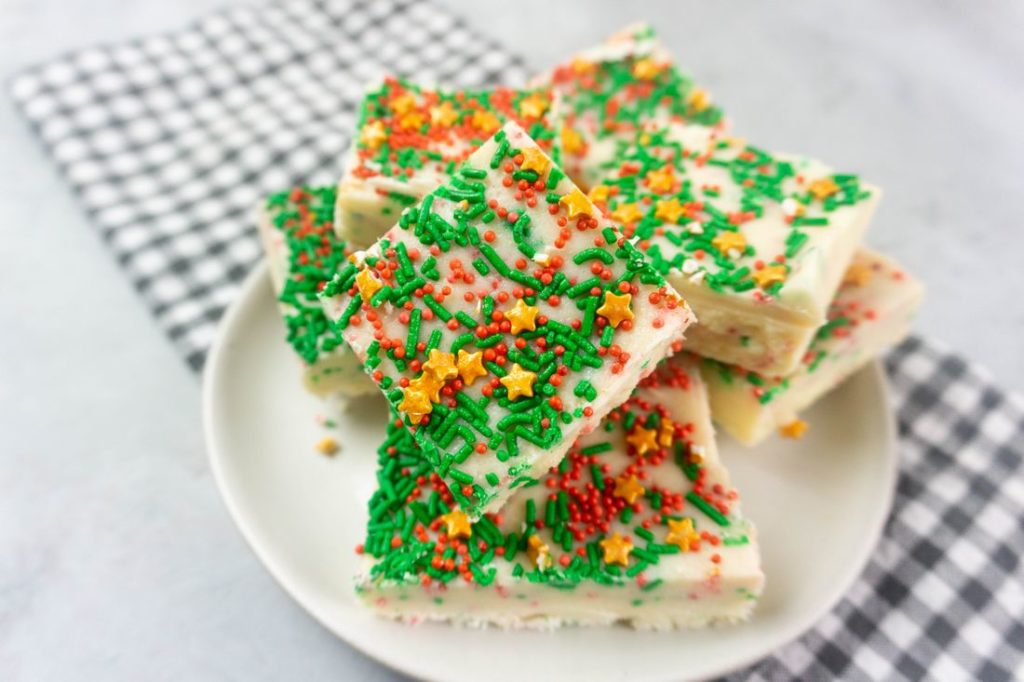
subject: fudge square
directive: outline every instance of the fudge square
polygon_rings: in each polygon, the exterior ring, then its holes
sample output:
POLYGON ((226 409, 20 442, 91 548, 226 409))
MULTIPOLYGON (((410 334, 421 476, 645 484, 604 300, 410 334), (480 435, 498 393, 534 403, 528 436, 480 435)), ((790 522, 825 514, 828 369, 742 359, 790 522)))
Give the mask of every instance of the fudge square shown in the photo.
POLYGON ((694 360, 673 356, 647 377, 629 400, 612 411, 598 429, 580 438, 559 465, 546 472, 539 482, 519 490, 500 512, 471 523, 419 452, 414 441, 398 423, 392 425, 379 452, 381 486, 369 502, 369 521, 365 544, 356 549, 366 557, 355 589, 364 602, 378 614, 411 622, 434 620, 474 626, 549 628, 565 624, 592 625, 625 622, 639 628, 663 629, 733 623, 749 617, 764 586, 755 528, 741 515, 740 502, 716 451, 705 392, 694 360))
POLYGON ((550 101, 547 91, 508 89, 449 91, 427 89, 406 80, 388 78, 367 93, 362 104, 357 127, 357 136, 350 150, 345 172, 338 186, 336 226, 340 236, 354 246, 366 248, 393 226, 404 208, 415 203, 448 179, 452 171, 507 121, 517 121, 544 149, 550 149, 552 135, 548 121, 550 101))
POLYGON ((688 335, 687 350, 766 375, 785 375, 795 370, 817 329, 825 322, 827 309, 876 207, 881 191, 853 175, 835 172, 823 163, 802 157, 775 155, 704 126, 674 125, 658 131, 639 133, 632 143, 620 147, 608 176, 589 195, 610 215, 651 262, 687 300, 700 321, 688 335))
POLYGON ((559 161, 574 180, 587 190, 602 178, 619 142, 631 140, 637 131, 652 127, 660 128, 674 121, 720 128, 725 123, 721 109, 712 104, 710 96, 672 63, 672 58, 658 42, 652 28, 645 24, 637 24, 626 28, 612 36, 604 43, 579 54, 570 61, 535 79, 533 85, 550 88, 553 94, 553 123, 556 129, 555 147, 559 161))
POLYGON ((259 234, 286 330, 286 339, 302 363, 304 384, 308 390, 322 397, 363 395, 374 392, 376 388, 363 371, 362 363, 330 326, 319 299, 320 290, 347 261, 349 254, 346 243, 335 235, 333 228, 334 187, 298 187, 270 195, 258 208, 259 234))
POLYGON ((894 261, 880 254, 862 249, 856 254, 830 307, 827 322, 820 328, 796 371, 785 377, 768 377, 712 360, 703 360, 702 373, 709 390, 713 418, 717 424, 742 443, 753 446, 778 429, 784 437, 799 438, 809 426, 797 416, 846 378, 868 363, 887 347, 897 343, 905 337, 925 291, 920 282, 908 274, 894 261))
POLYGON ((323 293, 326 312, 413 433, 428 462, 452 489, 456 501, 472 519, 499 508, 517 487, 530 484, 561 459, 578 435, 594 428, 662 358, 676 350, 693 315, 679 296, 515 123, 508 123, 466 161, 453 178, 401 215, 400 222, 377 243, 339 272, 323 293))

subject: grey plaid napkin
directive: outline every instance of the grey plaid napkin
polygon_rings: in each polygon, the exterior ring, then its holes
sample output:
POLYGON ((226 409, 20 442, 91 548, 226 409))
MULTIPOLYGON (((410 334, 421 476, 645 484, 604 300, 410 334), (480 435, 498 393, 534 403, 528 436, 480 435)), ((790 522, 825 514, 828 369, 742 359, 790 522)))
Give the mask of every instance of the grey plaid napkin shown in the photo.
MULTIPOLYGON (((162 327, 192 367, 200 368, 218 319, 259 254, 251 210, 260 196, 296 183, 329 184, 337 178, 364 83, 387 72, 460 86, 521 82, 527 73, 523 63, 429 2, 418 0, 298 0, 216 13, 177 33, 71 54, 18 75, 10 83, 10 92, 162 327)), ((843 602, 810 632, 739 676, 756 679, 1011 679, 1024 674, 1024 480, 1024 401, 997 388, 989 377, 933 344, 913 337, 889 355, 887 365, 899 418, 903 464, 893 515, 870 565, 843 602)))

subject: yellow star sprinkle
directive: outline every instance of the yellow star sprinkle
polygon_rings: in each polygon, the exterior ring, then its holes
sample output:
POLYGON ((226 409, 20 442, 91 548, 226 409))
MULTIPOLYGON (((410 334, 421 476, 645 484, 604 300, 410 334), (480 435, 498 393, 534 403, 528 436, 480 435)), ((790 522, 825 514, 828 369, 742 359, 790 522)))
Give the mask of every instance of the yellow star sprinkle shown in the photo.
POLYGON ((630 308, 631 298, 631 294, 627 293, 618 295, 606 290, 602 306, 597 309, 597 314, 601 315, 607 319, 613 328, 617 328, 622 321, 634 319, 634 314, 630 308))
POLYGON ((574 187, 569 193, 562 196, 559 201, 560 204, 566 206, 569 219, 574 219, 581 215, 593 215, 591 205, 588 199, 579 189, 574 187))
POLYGON ((809 428, 809 424, 801 419, 796 419, 783 426, 779 429, 780 435, 786 438, 793 439, 798 439, 802 438, 809 428))
POLYGON ((661 72, 661 66, 651 58, 644 58, 636 62, 633 67, 632 73, 635 78, 642 80, 650 80, 656 77, 661 72))
POLYGON ((525 171, 530 170, 537 172, 539 176, 543 177, 549 166, 549 160, 538 148, 532 147, 522 149, 523 161, 520 168, 525 171))
POLYGON ((484 368, 482 358, 484 357, 482 352, 469 353, 461 348, 458 352, 457 367, 459 375, 466 386, 472 385, 476 379, 487 375, 487 370, 484 368))
POLYGON ((839 192, 839 187, 832 178, 822 178, 811 183, 808 189, 813 196, 819 200, 823 200, 839 192))
POLYGON ((368 302, 373 296, 378 291, 384 286, 371 272, 371 268, 362 268, 356 278, 356 285, 361 297, 364 302, 368 302))
POLYGON ((580 133, 565 125, 560 132, 562 149, 567 153, 572 154, 578 154, 584 149, 584 142, 580 133))
POLYGON ((668 223, 677 223, 680 218, 687 212, 678 199, 673 198, 669 200, 660 200, 656 202, 655 217, 658 219, 668 223))
POLYGON ((492 112, 477 109, 474 113, 471 120, 474 127, 489 135, 495 132, 501 125, 499 120, 492 112))
POLYGON ((722 231, 712 239, 712 245, 723 254, 728 255, 730 251, 734 250, 742 254, 746 246, 746 240, 743 234, 738 232, 726 231, 722 231))
POLYGON ((531 306, 525 303, 524 299, 518 299, 514 307, 505 313, 505 317, 511 322, 511 334, 518 334, 524 330, 533 331, 537 328, 535 320, 540 311, 536 306, 531 306))
POLYGON ((458 375, 458 370, 455 365, 455 356, 451 353, 444 352, 435 348, 430 351, 427 362, 423 363, 423 370, 443 382, 453 378, 458 375))
POLYGON ((530 536, 527 542, 527 555, 531 563, 540 568, 544 568, 551 565, 550 551, 548 545, 543 542, 538 535, 535 534, 530 536))
POLYGON ((648 452, 658 448, 656 439, 657 433, 654 429, 647 429, 637 425, 626 438, 627 443, 633 446, 638 456, 642 456, 648 452))
POLYGON ((666 543, 676 545, 682 552, 689 552, 693 548, 695 542, 699 542, 700 536, 695 530, 692 519, 688 518, 683 518, 682 520, 668 519, 668 523, 669 531, 665 540, 666 543))
POLYGON ((636 203, 628 203, 618 206, 611 214, 612 219, 619 223, 628 224, 634 223, 638 221, 643 217, 643 213, 636 203))
POLYGON ((691 108, 698 112, 706 110, 710 105, 710 98, 707 92, 700 88, 694 88, 687 98, 687 102, 691 108))
POLYGON ((376 149, 386 140, 388 136, 383 124, 381 121, 374 121, 363 128, 360 134, 360 143, 371 149, 376 149))
POLYGON ((850 285, 860 287, 865 285, 872 279, 874 272, 870 267, 860 263, 854 263, 849 266, 844 275, 843 282, 844 285, 850 285))
POLYGON ((519 104, 519 113, 524 118, 538 118, 542 116, 548 108, 548 104, 545 98, 538 93, 534 93, 529 96, 521 100, 519 104))
POLYGON ((581 75, 590 72, 595 68, 595 64, 588 60, 578 57, 572 60, 571 66, 574 72, 581 75))
POLYGON ((646 178, 647 183, 650 190, 657 193, 665 193, 671 190, 675 182, 675 178, 673 174, 671 166, 667 165, 660 169, 653 170, 647 173, 646 178))
POLYGON ((451 538, 467 538, 471 536, 472 530, 468 516, 462 510, 455 510, 440 517, 446 527, 446 534, 451 538))
POLYGON ((405 130, 414 130, 422 127, 425 121, 424 115, 418 111, 411 111, 402 115, 399 121, 399 126, 405 130))
POLYGON ((426 393, 408 387, 404 390, 402 402, 399 404, 398 409, 406 414, 412 424, 418 424, 426 414, 430 414, 433 408, 432 403, 426 393))
POLYGON ((780 265, 770 265, 754 272, 751 276, 762 289, 766 289, 776 283, 780 283, 784 281, 786 277, 786 270, 784 266, 780 265))
POLYGON ((331 456, 335 454, 339 451, 340 447, 337 441, 333 438, 328 436, 320 440, 316 445, 316 449, 322 454, 327 456, 331 456))
POLYGON ((627 503, 633 504, 639 496, 644 494, 647 491, 634 474, 629 476, 621 476, 616 479, 616 484, 613 494, 617 497, 625 499, 627 503))
POLYGON ((606 564, 618 564, 624 567, 628 565, 629 557, 633 549, 633 543, 629 538, 625 538, 615 531, 612 536, 601 541, 600 545, 603 551, 603 559, 606 564))
POLYGON ((674 422, 666 418, 660 422, 658 433, 658 444, 663 447, 667 447, 672 445, 675 426, 674 422))
POLYGON ((440 391, 445 383, 429 372, 424 372, 409 383, 408 387, 411 391, 422 393, 428 397, 434 403, 440 402, 440 391))
POLYGON ((405 114, 412 110, 415 106, 416 102, 412 95, 406 93, 392 100, 389 104, 389 108, 395 113, 399 115, 405 114))
POLYGON ((508 399, 513 400, 521 396, 533 397, 533 384, 536 377, 535 373, 523 369, 518 363, 514 363, 511 371, 504 377, 500 379, 500 383, 505 386, 508 391, 508 399))
POLYGON ((596 185, 589 191, 588 196, 593 203, 600 204, 606 203, 610 195, 610 187, 607 185, 596 185))
POLYGON ((459 114, 455 110, 449 101, 445 101, 441 104, 430 109, 431 124, 449 128, 459 118, 459 114))

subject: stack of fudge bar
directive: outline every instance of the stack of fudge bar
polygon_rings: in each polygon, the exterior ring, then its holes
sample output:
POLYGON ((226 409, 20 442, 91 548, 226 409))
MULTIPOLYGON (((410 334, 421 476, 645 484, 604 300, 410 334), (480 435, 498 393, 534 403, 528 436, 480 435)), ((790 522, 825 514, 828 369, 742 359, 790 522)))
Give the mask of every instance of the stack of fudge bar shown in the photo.
POLYGON ((922 290, 894 261, 859 246, 881 194, 877 187, 806 157, 768 152, 738 137, 711 98, 675 66, 647 26, 633 26, 536 79, 527 89, 443 90, 391 77, 371 87, 364 100, 346 172, 337 187, 299 187, 273 195, 261 206, 260 230, 290 342, 303 363, 305 386, 322 397, 383 394, 390 416, 378 453, 377 488, 371 499, 357 592, 375 612, 404 620, 526 627, 623 622, 646 628, 698 627, 742 621, 750 615, 764 585, 755 528, 746 518, 716 448, 712 420, 742 443, 753 445, 777 432, 796 439, 809 426, 796 415, 905 334, 922 290))

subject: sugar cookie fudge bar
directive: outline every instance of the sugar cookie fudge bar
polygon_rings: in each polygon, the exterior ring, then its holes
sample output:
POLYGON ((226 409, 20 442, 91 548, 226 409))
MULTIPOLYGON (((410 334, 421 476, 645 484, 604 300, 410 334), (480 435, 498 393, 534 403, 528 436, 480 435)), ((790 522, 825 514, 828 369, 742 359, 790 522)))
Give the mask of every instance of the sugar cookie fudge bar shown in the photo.
POLYGON ((719 425, 738 440, 749 445, 757 444, 778 428, 784 436, 799 437, 808 426, 796 416, 887 347, 904 339, 923 294, 923 286, 891 260, 879 254, 863 250, 856 255, 830 308, 828 322, 820 328, 797 370, 785 378, 771 378, 711 360, 703 360, 702 372, 709 389, 713 417, 719 425))
POLYGON ((427 89, 408 81, 390 78, 368 92, 363 101, 357 127, 357 134, 350 151, 346 169, 338 188, 336 224, 340 236, 353 246, 368 247, 395 224, 402 209, 417 202, 447 180, 453 170, 507 121, 516 121, 543 147, 549 150, 552 135, 548 121, 550 98, 546 91, 508 89, 449 91, 427 89))
POLYGON ((669 54, 657 41, 652 27, 637 23, 612 36, 604 43, 579 54, 570 61, 535 79, 534 85, 552 88, 555 104, 552 116, 557 132, 555 143, 560 162, 568 173, 586 189, 598 182, 606 172, 604 166, 612 157, 619 141, 632 139, 637 131, 649 127, 662 127, 672 122, 686 122, 697 125, 722 126, 723 112, 711 103, 710 96, 674 65, 669 54))
POLYGON ((452 489, 456 501, 471 518, 499 508, 518 486, 530 484, 561 458, 577 436, 595 427, 606 413, 627 398, 634 385, 677 345, 693 317, 685 303, 564 175, 517 124, 509 123, 469 158, 452 180, 403 213, 398 224, 336 277, 324 291, 326 312, 414 434, 428 462, 452 489))
POLYGON ((357 594, 378 614, 411 622, 435 620, 474 626, 549 628, 565 624, 596 625, 622 621, 639 628, 701 627, 742 621, 751 614, 763 585, 755 528, 741 515, 739 500, 715 449, 705 390, 694 362, 675 356, 644 381, 631 398, 609 414, 597 430, 580 438, 563 460, 533 484, 518 491, 498 514, 488 514, 473 524, 457 507, 446 487, 432 471, 405 430, 393 424, 379 452, 381 485, 369 503, 369 523, 365 544, 356 549, 365 555, 365 569, 357 579, 357 594))
POLYGON ((828 306, 873 214, 881 192, 853 175, 838 173, 816 160, 772 154, 704 127, 684 125, 638 135, 634 142, 619 148, 612 172, 589 196, 612 216, 654 265, 689 302, 700 322, 688 335, 687 348, 695 353, 768 375, 784 375, 794 371, 818 327, 824 323, 828 306))
POLYGON ((271 195, 259 208, 259 233, 287 332, 287 340, 303 363, 304 384, 311 392, 324 397, 336 394, 348 396, 370 393, 376 390, 372 382, 367 378, 357 357, 341 340, 340 335, 331 329, 318 297, 319 291, 347 261, 346 243, 335 236, 332 223, 335 189, 331 187, 299 187, 271 195))

